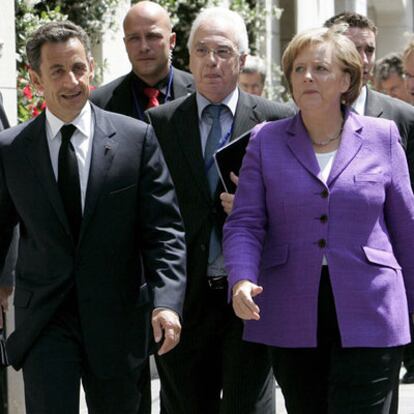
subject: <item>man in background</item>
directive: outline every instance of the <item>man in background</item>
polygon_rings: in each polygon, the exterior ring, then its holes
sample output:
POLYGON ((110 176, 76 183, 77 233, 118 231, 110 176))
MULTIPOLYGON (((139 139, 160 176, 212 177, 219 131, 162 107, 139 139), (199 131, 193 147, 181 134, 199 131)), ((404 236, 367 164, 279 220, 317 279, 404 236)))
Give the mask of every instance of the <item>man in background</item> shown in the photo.
POLYGON ((247 93, 254 94, 252 95, 262 96, 265 84, 266 76, 266 68, 265 64, 263 60, 257 56, 247 55, 244 67, 241 70, 239 77, 239 83, 240 89, 247 93))
POLYGON ((398 53, 391 53, 376 61, 373 76, 374 86, 376 90, 390 96, 404 101, 410 104, 410 96, 407 90, 406 86, 403 63, 401 55, 398 53))
POLYGON ((141 1, 130 8, 123 21, 124 37, 124 43, 132 68, 130 73, 116 79, 92 92, 91 98, 92 102, 104 109, 143 120, 145 110, 193 92, 193 81, 191 75, 175 68, 171 64, 171 56, 176 40, 176 35, 172 30, 172 26, 168 13, 159 5, 150 1, 141 1))
POLYGON ((414 105, 414 40, 411 40, 404 49, 402 56, 405 78, 405 83, 407 91, 410 97, 410 103, 414 105))

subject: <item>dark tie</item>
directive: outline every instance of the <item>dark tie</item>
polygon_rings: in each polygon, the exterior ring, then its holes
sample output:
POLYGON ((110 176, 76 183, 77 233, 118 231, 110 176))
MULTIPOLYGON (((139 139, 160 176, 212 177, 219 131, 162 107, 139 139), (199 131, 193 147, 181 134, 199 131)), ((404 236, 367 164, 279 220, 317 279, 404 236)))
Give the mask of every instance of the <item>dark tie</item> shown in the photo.
POLYGON ((146 87, 145 89, 144 87, 144 93, 148 98, 149 100, 146 109, 159 106, 160 104, 158 100, 158 95, 159 97, 160 92, 158 89, 150 87, 146 87))
POLYGON ((70 140, 76 128, 73 124, 65 125, 60 130, 62 138, 58 159, 58 187, 69 223, 72 235, 75 242, 78 241, 82 217, 81 197, 80 184, 78 165, 76 154, 73 146, 70 140))
MULTIPOLYGON (((213 161, 213 155, 217 149, 220 140, 222 136, 222 132, 220 118, 220 114, 225 105, 208 105, 204 110, 212 120, 212 124, 206 143, 204 154, 204 160, 206 169, 208 168, 207 173, 207 177, 209 185, 210 193, 214 200, 214 197, 218 182, 218 173, 213 161)), ((209 252, 209 256, 208 260, 209 264, 213 263, 219 255, 221 251, 221 244, 216 226, 213 226, 210 238, 209 252)))

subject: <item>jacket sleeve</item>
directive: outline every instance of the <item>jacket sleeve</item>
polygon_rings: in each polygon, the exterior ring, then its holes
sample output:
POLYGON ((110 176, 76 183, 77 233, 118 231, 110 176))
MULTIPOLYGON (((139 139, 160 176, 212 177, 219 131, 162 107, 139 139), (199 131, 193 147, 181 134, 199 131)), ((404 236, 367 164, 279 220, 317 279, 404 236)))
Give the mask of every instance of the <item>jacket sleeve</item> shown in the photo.
POLYGON ((240 172, 239 183, 236 191, 233 209, 224 226, 223 247, 226 268, 228 272, 230 288, 239 281, 246 279, 256 283, 258 278, 260 262, 267 225, 266 192, 263 180, 261 157, 260 125, 253 130, 240 172))
POLYGON ((140 231, 142 242, 142 251, 146 277, 154 295, 154 307, 163 307, 173 309, 181 316, 183 306, 186 283, 186 254, 183 225, 174 189, 167 165, 164 160, 152 127, 148 125, 141 165, 139 189, 140 219, 140 231))
POLYGON ((388 187, 386 193, 385 209, 384 213, 387 226, 391 236, 393 248, 397 259, 402 267, 403 276, 406 288, 410 313, 414 311, 414 257, 413 253, 414 239, 414 197, 411 188, 408 168, 404 152, 399 140, 399 133, 394 123, 390 123, 390 132, 391 138, 390 143, 391 179, 388 187))

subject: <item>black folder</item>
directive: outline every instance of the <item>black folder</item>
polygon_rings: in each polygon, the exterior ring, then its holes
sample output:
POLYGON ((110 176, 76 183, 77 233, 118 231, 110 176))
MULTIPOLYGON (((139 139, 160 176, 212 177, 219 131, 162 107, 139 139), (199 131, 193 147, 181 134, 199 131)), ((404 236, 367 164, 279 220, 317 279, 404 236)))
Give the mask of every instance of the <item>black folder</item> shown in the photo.
POLYGON ((238 175, 241 167, 243 158, 245 154, 247 145, 250 139, 251 129, 215 152, 214 157, 219 176, 226 192, 234 194, 236 190, 236 185, 230 180, 230 171, 238 175))

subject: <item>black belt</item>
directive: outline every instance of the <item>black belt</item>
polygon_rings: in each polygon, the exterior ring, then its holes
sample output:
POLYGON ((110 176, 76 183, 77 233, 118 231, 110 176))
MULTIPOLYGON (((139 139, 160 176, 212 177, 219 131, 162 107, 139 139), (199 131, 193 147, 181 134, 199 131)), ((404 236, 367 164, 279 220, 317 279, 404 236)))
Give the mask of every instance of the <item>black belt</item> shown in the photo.
POLYGON ((228 276, 217 276, 213 277, 207 276, 207 282, 210 289, 215 290, 221 290, 226 289, 228 284, 227 277, 228 276))

